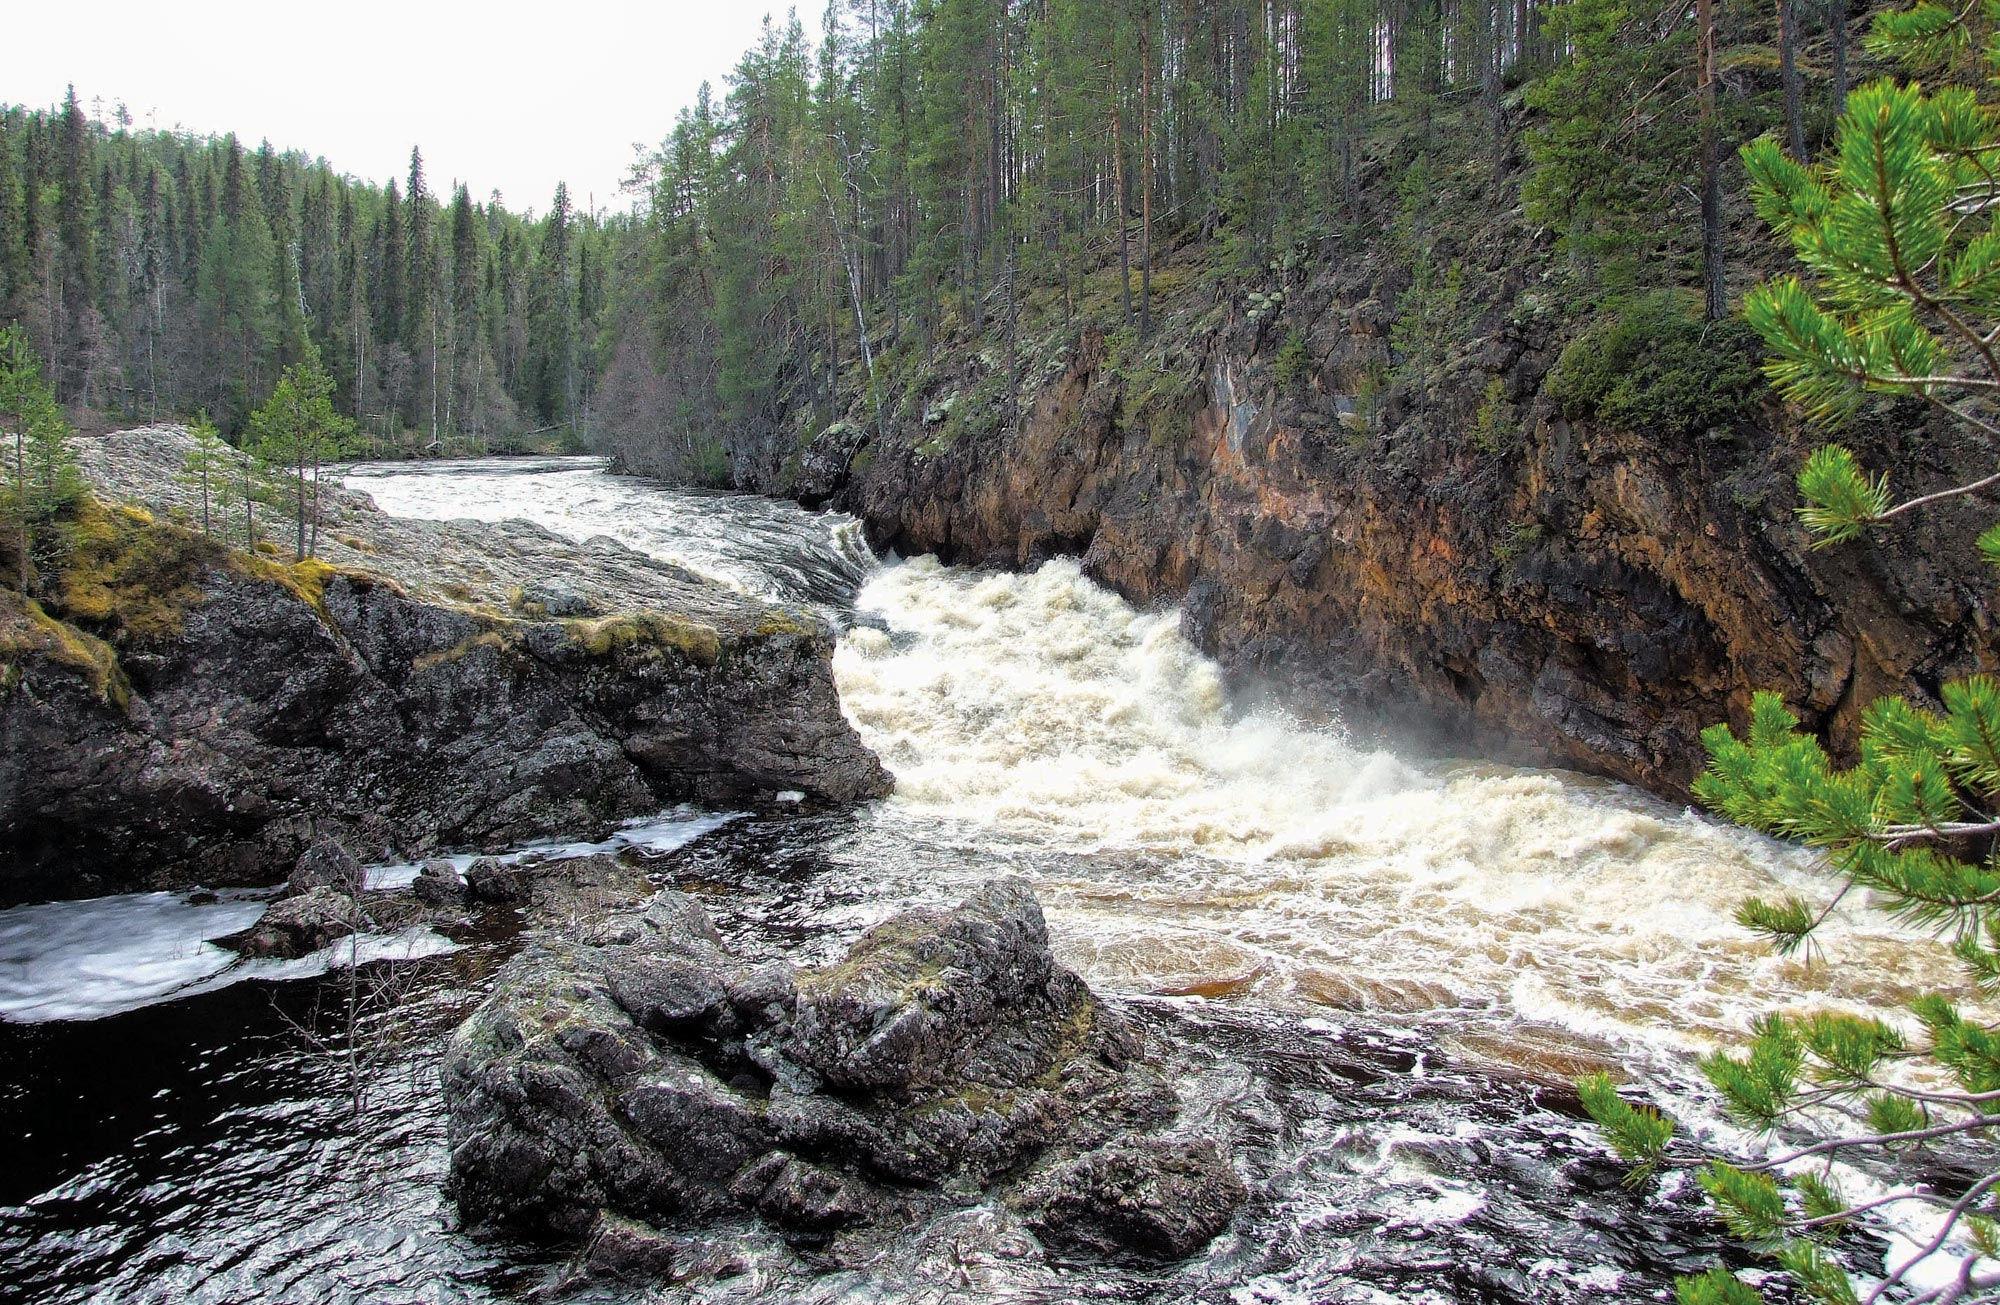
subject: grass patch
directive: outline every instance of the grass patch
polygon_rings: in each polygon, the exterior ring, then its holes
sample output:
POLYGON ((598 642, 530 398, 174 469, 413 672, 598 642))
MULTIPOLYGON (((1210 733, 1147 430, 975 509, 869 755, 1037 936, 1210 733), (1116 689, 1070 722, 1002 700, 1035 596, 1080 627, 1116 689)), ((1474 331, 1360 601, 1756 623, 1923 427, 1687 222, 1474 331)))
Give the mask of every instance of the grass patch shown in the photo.
POLYGON ((593 656, 610 656, 629 648, 672 648, 702 666, 714 666, 721 658, 720 635, 715 628, 663 613, 649 611, 585 620, 564 621, 564 625, 570 639, 593 656))

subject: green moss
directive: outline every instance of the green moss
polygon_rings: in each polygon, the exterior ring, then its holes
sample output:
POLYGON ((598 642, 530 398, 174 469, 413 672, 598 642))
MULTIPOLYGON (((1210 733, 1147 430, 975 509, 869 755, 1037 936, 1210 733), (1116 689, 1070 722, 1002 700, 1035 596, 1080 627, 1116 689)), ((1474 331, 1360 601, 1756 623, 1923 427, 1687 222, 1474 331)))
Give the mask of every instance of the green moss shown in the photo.
POLYGON ((815 627, 794 614, 778 609, 771 609, 760 621, 754 632, 760 636, 807 636, 814 633, 815 627))
POLYGON ((1629 300, 1595 322, 1565 347, 1547 383, 1547 392, 1569 419, 1593 416, 1608 425, 1636 433, 1662 433, 1682 437, 1752 418, 1768 389, 1760 368, 1765 349, 1753 329, 1739 319, 1707 323, 1691 296, 1661 290, 1629 300))
POLYGON ((130 689, 114 648, 106 641, 48 614, 36 600, 23 598, 16 590, 0 589, 0 666, 0 686, 9 691, 25 677, 25 658, 35 654, 79 673, 101 700, 122 709, 129 703, 130 689))
POLYGON ((594 656, 608 656, 628 648, 672 648, 700 665, 713 667, 721 658, 720 634, 715 628, 664 613, 647 611, 586 620, 571 620, 563 623, 570 639, 594 656))
POLYGON ((228 558, 229 567, 239 574, 278 585, 325 617, 325 589, 329 580, 338 575, 355 575, 313 557, 296 563, 284 563, 264 557, 234 552, 228 558))
POLYGON ((67 526, 68 554, 51 588, 58 610, 66 620, 109 626, 122 638, 157 639, 179 633, 188 610, 206 600, 200 582, 205 572, 226 554, 222 546, 194 531, 158 522, 141 508, 110 507, 85 497, 78 502, 67 526))
POLYGON ((512 646, 512 642, 498 630, 487 630, 474 635, 447 649, 419 656, 412 663, 412 671, 421 671, 458 661, 479 648, 493 648, 497 650, 504 650, 512 646))

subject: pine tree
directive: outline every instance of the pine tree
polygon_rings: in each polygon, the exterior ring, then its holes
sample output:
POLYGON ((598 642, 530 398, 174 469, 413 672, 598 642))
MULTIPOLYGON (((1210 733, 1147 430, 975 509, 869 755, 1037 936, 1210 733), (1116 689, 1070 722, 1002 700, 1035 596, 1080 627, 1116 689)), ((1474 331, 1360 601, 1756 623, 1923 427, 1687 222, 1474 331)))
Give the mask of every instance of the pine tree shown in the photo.
POLYGON ((224 490, 235 478, 235 454, 222 439, 205 412, 201 412, 188 430, 194 442, 185 455, 180 478, 195 493, 199 506, 201 529, 205 537, 213 533, 212 508, 220 508, 224 490))
POLYGON ((14 530, 18 588, 24 595, 29 592, 37 532, 81 493, 81 483, 67 441, 69 430, 50 386, 42 379, 40 363, 21 326, 0 327, 0 428, 12 446, 0 476, 14 530))
MULTIPOLYGON (((1811 168, 1767 136, 1743 150, 1760 216, 1793 247, 1807 275, 1781 277, 1752 291, 1744 312, 1777 355, 1767 369, 1780 390, 1821 421, 1838 421, 1869 391, 1916 396, 1972 429, 1998 435, 1992 397, 2000 388, 2000 185, 1982 160, 2000 145, 2000 125, 1967 88, 1877 81, 1850 95, 1829 161, 1811 168)), ((1941 1248, 1955 1231, 1977 1253, 1954 1263, 1955 1288, 1919 1300, 1991 1300, 2000 1283, 2000 1168, 1991 1159, 2000 1128, 2000 1037, 1934 993, 1910 1004, 1922 1037, 1908 1037, 1881 1020, 1827 1012, 1765 1016, 1744 1054, 1714 1053, 1701 1066, 1737 1121, 1765 1133, 1805 1112, 1844 1115, 1852 1130, 1750 1164, 1701 1155, 1655 1110, 1623 1101, 1603 1077, 1582 1084, 1584 1102, 1621 1154, 1644 1170, 1700 1162, 1700 1183, 1729 1231, 1774 1257, 1805 1299, 1857 1302, 1862 1292, 1831 1238, 1850 1222, 1868 1223, 1881 1203, 1851 1209, 1826 1165, 1856 1156, 1895 1172, 1912 1144, 1957 1137, 1975 1143, 1984 1171, 1948 1194, 1920 1184, 1897 1200, 1929 1209, 1941 1248)), ((1941 687, 1941 712, 1889 697, 1864 712, 1855 765, 1839 768, 1774 693, 1757 694, 1743 735, 1720 724, 1703 733, 1711 762, 1694 791, 1713 811, 1747 826, 1821 849, 1837 900, 1859 888, 1900 919, 1951 933, 1953 951, 1979 985, 2000 984, 2000 736, 2000 680, 1981 675, 1941 687)), ((1824 446, 1801 469, 1802 518, 1823 545, 1838 543, 1910 510, 2000 484, 2000 473, 1893 505, 1885 477, 1866 472, 1848 449, 1824 446)), ((1920 61, 1965 50, 1971 36, 1952 12, 1927 2, 1879 18, 1871 45, 1920 61)), ((1831 907, 1797 896, 1743 904, 1738 920, 1788 954, 1805 947, 1831 907)), ((1679 1284, 1684 1305, 1745 1305, 1764 1297, 1719 1268, 1679 1284)), ((1898 1259, 1866 1299, 1887 1300, 1925 1255, 1898 1259)), ((1981 552, 2000 564, 2000 525, 1980 539, 1981 552)))

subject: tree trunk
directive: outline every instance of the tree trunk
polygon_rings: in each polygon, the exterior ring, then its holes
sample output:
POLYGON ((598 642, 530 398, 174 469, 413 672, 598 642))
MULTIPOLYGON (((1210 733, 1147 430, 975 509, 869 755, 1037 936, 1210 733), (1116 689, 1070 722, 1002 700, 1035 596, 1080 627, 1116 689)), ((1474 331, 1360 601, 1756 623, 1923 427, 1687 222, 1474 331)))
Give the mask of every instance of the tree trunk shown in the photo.
POLYGON ((1139 163, 1141 191, 1142 222, 1140 240, 1141 288, 1140 297, 1139 332, 1142 338, 1150 334, 1150 310, 1152 185, 1151 18, 1150 0, 1142 0, 1147 6, 1141 17, 1139 42, 1140 68, 1141 157, 1139 163))
POLYGON ((25 424, 17 426, 15 433, 16 474, 19 554, 18 561, 19 588, 24 601, 29 594, 30 548, 30 533, 28 499, 28 484, 25 460, 25 424))
POLYGON ((1017 267, 1015 244, 1011 236, 1008 242, 1006 272, 1007 318, 1006 322, 1007 370, 1007 386, 1005 402, 1005 424, 1011 431, 1018 417, 1018 393, 1019 389, 1017 267))
MULTIPOLYGON (((1133 322, 1133 309, 1130 288, 1128 230, 1126 219, 1125 194, 1125 173, 1122 148, 1122 121, 1114 84, 1112 114, 1113 169, 1114 173, 1113 204, 1117 226, 1121 298, 1124 325, 1130 326, 1133 322)), ((1115 84, 1116 72, 1115 63, 1112 69, 1112 79, 1115 84)))
POLYGON ((1706 318, 1712 321, 1725 317, 1727 308, 1720 208, 1720 161, 1716 111, 1717 43, 1715 0, 1697 0, 1697 44, 1702 186, 1701 194, 1702 238, 1706 318))
POLYGON ((1848 69, 1847 65, 1848 9, 1847 0, 1830 0, 1828 17, 1832 47, 1832 81, 1831 85, 1832 103, 1836 116, 1843 111, 1848 89, 1848 69))
POLYGON ((1797 0, 1778 0, 1779 40, 1784 112, 1788 141, 1793 157, 1801 162, 1807 161, 1801 113, 1801 80, 1796 57, 1797 31, 1797 0))

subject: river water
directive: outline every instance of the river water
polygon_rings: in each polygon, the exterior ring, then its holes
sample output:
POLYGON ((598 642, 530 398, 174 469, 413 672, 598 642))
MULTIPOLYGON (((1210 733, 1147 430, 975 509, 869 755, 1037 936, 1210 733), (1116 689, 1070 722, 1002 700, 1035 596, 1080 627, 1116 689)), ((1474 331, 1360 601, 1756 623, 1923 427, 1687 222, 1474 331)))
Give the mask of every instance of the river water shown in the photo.
MULTIPOLYGON (((1189 1106, 1228 1114, 1260 1193, 1236 1230, 1190 1264, 1156 1275, 1063 1265, 940 1286, 918 1274, 746 1277, 661 1298, 811 1300, 1593 1301, 1671 1299, 1671 1281, 1720 1247, 1690 1189, 1622 1192, 1564 1087, 1575 1074, 1617 1065, 1701 1116, 1691 1062, 1772 1008, 1882 1009, 1961 980, 1944 949, 1849 902, 1826 925, 1817 958, 1776 959, 1731 920, 1744 896, 1821 890, 1803 854, 1620 787, 1574 774, 1416 756, 1233 697, 1215 666, 1179 637, 1176 612, 1137 610, 1060 560, 1018 576, 869 557, 852 520, 755 499, 662 489, 578 459, 358 466, 347 479, 394 514, 530 519, 576 537, 602 534, 775 600, 814 609, 844 629, 834 664, 845 711, 899 779, 894 798, 851 813, 790 817, 680 811, 646 827, 658 880, 704 894, 726 931, 784 943, 809 964, 889 912, 1006 872, 1034 879, 1063 959, 1189 1059, 1189 1106)), ((245 911, 245 903, 119 899, 40 919, 0 912, 0 1099, 0 1135, 22 1139, 16 1160, 0 1168, 0 1295, 33 1300, 519 1300, 545 1278, 553 1253, 457 1230, 436 1185, 447 1163, 431 1074, 437 1042, 517 942, 503 927, 368 967, 400 974, 362 1115, 349 1119, 348 1078, 299 1028, 337 1044, 340 978, 239 972, 206 953, 194 911, 245 911), (91 925, 120 913, 120 947, 96 945, 91 925)))

